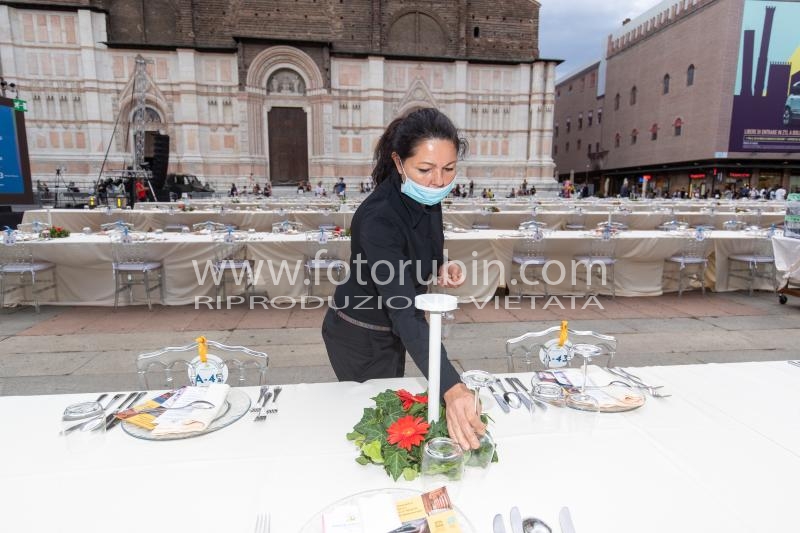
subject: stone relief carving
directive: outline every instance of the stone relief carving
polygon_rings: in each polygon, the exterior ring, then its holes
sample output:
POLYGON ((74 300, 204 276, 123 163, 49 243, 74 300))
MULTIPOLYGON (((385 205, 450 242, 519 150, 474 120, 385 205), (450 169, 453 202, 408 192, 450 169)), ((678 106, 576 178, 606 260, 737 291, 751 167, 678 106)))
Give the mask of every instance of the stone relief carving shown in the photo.
POLYGON ((267 94, 288 95, 305 95, 306 91, 305 83, 302 77, 294 71, 289 69, 279 69, 270 76, 266 84, 267 94))

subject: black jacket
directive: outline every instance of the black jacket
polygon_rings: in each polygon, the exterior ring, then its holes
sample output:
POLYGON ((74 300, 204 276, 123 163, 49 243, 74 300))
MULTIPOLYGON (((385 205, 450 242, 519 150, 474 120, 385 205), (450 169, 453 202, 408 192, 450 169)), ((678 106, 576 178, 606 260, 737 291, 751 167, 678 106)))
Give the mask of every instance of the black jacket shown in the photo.
MULTIPOLYGON (((424 206, 401 193, 399 176, 394 175, 382 182, 357 209, 351 224, 352 237, 349 279, 337 288, 334 298, 335 306, 350 317, 371 324, 391 327, 393 333, 398 336, 420 370, 427 376, 429 329, 423 312, 414 307, 414 296, 427 292, 429 280, 437 275, 439 268, 444 261, 443 254, 444 241, 441 205, 424 206)), ((442 346, 441 393, 460 382, 458 373, 447 358, 446 350, 442 346)))

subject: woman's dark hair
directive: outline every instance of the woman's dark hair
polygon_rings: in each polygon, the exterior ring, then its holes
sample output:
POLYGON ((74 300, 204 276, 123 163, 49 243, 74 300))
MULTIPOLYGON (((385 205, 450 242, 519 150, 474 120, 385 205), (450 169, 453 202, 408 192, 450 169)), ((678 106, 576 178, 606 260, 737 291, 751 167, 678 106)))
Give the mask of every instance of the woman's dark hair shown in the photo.
POLYGON ((468 144, 465 138, 460 137, 457 129, 448 117, 438 109, 432 108, 423 108, 412 112, 404 117, 399 117, 391 122, 377 143, 374 154, 375 164, 372 173, 372 178, 377 185, 391 176, 399 176, 394 162, 391 157, 392 153, 397 153, 402 161, 412 155, 421 141, 432 139, 450 140, 456 148, 459 159, 464 157, 468 149, 468 144))

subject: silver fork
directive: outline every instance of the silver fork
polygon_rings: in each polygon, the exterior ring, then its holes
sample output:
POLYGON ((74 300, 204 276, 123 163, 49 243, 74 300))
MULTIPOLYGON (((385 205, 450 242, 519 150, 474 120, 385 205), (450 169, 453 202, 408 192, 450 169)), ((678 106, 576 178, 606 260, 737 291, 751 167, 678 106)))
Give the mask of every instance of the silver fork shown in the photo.
POLYGON ((647 391, 652 397, 659 398, 664 398, 671 397, 671 394, 663 394, 657 390, 664 387, 662 386, 650 386, 637 377, 618 367, 610 368, 612 367, 601 367, 613 375, 620 377, 628 381, 637 388, 647 391))
POLYGON ((268 391, 264 397, 258 415, 254 419, 255 422, 260 422, 265 420, 267 414, 266 405, 274 393, 272 391, 268 391))
POLYGON ((257 516, 254 533, 270 533, 270 513, 259 513, 257 516))

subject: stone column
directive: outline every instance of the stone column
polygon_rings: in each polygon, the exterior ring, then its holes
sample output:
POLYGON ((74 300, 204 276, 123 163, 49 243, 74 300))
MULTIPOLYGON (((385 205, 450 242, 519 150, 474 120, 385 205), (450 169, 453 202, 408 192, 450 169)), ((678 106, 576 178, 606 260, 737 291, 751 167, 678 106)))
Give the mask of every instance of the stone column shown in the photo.
POLYGON ((175 148, 185 171, 194 172, 203 175, 207 174, 202 167, 203 160, 200 147, 200 130, 197 91, 197 75, 195 66, 196 52, 191 49, 177 49, 178 77, 180 96, 180 105, 176 111, 176 120, 175 129, 182 131, 183 145, 175 148))
MULTIPOLYGON (((98 171, 104 157, 106 148, 111 141, 114 124, 116 118, 111 107, 111 99, 100 99, 97 68, 99 52, 106 51, 105 45, 95 42, 95 27, 99 34, 105 37, 106 33, 106 20, 104 15, 86 10, 79 10, 77 20, 77 34, 79 38, 81 69, 83 80, 81 94, 82 105, 87 125, 87 151, 90 167, 98 171)), ((121 117, 120 123, 127 117, 121 117)), ((107 52, 102 57, 108 58, 107 52)))

